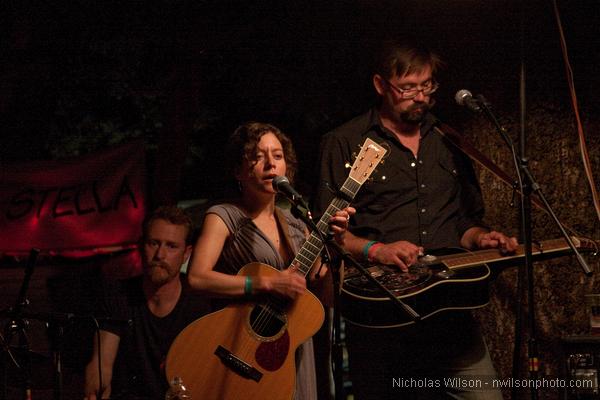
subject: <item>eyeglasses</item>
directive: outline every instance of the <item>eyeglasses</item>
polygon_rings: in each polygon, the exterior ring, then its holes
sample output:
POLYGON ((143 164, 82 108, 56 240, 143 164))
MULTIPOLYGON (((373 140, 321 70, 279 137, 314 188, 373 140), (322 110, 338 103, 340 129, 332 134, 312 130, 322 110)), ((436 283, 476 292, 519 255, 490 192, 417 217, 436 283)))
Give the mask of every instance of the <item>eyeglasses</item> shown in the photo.
POLYGON ((430 81, 419 87, 418 85, 407 89, 400 88, 393 84, 388 80, 382 77, 383 80, 399 93, 402 99, 412 99, 416 97, 421 92, 426 96, 433 94, 439 87, 438 83, 434 81, 430 81))

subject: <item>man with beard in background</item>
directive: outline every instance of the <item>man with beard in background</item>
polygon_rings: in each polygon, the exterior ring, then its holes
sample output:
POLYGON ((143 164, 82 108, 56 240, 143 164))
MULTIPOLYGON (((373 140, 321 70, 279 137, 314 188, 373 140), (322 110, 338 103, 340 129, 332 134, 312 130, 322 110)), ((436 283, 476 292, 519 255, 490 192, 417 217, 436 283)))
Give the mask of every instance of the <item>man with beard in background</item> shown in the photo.
MULTIPOLYGON (((363 186, 352 203, 357 211, 350 220, 344 246, 353 256, 366 262, 393 265, 405 273, 425 252, 450 247, 462 247, 468 249, 497 248, 505 252, 514 252, 518 245, 516 239, 489 229, 483 221, 484 210, 480 187, 469 159, 433 129, 437 122, 429 111, 435 102, 431 97, 438 87, 435 76, 441 64, 438 56, 425 48, 404 42, 386 41, 377 57, 372 79, 379 101, 377 106, 325 135, 321 143, 320 174, 321 188, 315 201, 316 215, 323 214, 332 197, 331 188, 339 189, 348 175, 345 165, 352 165, 353 155, 368 136, 390 150, 371 181, 363 186)), ((499 390, 474 391, 460 387, 394 385, 394 382, 442 382, 444 378, 476 377, 489 380, 496 375, 485 342, 470 311, 443 311, 410 326, 390 328, 367 327, 347 321, 346 339, 354 398, 358 400, 403 398, 502 399, 499 390)))
POLYGON ((85 400, 108 399, 163 399, 168 386, 164 369, 166 356, 171 344, 179 332, 189 324, 209 311, 209 304, 200 296, 191 294, 185 277, 180 272, 182 264, 188 260, 192 250, 192 221, 180 208, 166 205, 155 210, 144 223, 141 251, 143 266, 143 275, 118 282, 106 282, 102 314, 110 318, 100 326, 99 341, 95 336, 93 356, 85 371, 85 400), (99 348, 102 353, 99 361, 99 348), (129 325, 122 321, 130 321, 129 325))

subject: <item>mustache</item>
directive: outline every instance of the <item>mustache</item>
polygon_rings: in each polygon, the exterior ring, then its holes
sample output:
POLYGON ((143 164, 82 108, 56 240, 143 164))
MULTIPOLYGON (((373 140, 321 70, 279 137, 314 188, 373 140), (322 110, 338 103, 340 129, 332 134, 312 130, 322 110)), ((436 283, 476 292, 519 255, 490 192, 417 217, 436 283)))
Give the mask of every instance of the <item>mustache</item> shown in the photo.
POLYGON ((429 103, 424 103, 411 105, 407 110, 407 112, 411 112, 417 110, 421 110, 424 112, 431 110, 435 103, 436 102, 432 99, 429 103))
POLYGON ((148 264, 149 268, 160 267, 164 269, 168 268, 168 264, 166 262, 158 261, 153 261, 148 264))

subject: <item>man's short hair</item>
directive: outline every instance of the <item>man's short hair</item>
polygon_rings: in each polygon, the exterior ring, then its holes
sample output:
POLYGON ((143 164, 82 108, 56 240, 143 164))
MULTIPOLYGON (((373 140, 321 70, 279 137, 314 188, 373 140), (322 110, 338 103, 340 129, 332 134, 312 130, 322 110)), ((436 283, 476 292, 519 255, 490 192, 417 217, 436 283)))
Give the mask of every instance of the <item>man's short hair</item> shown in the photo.
POLYGON ((156 220, 161 219, 175 225, 183 225, 186 229, 186 236, 185 240, 186 244, 192 244, 192 220, 188 214, 182 209, 176 206, 170 205, 157 207, 145 220, 143 226, 143 239, 147 238, 148 231, 152 223, 156 220))
POLYGON ((418 73, 428 66, 432 68, 432 74, 434 77, 436 73, 443 65, 443 63, 438 55, 426 47, 421 45, 416 44, 411 40, 388 39, 383 41, 378 53, 375 58, 373 73, 381 76, 386 79, 390 79, 395 75, 402 77, 414 73, 418 73))

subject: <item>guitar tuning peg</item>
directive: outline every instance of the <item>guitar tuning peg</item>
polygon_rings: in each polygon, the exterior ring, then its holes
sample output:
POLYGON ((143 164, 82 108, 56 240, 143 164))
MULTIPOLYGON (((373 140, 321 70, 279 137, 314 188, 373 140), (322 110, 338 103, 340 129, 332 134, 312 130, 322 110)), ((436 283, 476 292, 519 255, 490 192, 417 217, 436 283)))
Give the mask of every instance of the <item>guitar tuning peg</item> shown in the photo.
POLYGON ((351 168, 351 164, 348 162, 347 161, 344 165, 344 166, 346 169, 350 169, 351 168))
POLYGON ((383 165, 385 163, 385 159, 383 159, 378 163, 381 165, 383 165))
POLYGON ((357 158, 357 153, 355 152, 353 152, 352 155, 353 160, 357 158))

